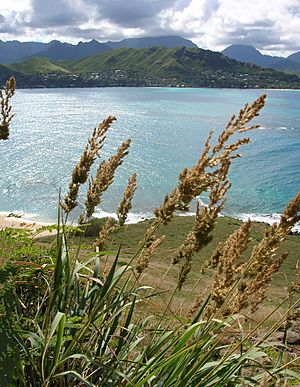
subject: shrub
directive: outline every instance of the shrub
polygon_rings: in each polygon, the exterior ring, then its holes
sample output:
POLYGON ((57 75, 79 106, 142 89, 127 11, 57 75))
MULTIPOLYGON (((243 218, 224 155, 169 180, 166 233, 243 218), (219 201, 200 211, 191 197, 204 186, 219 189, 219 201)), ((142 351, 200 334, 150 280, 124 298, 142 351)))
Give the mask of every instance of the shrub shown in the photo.
MULTIPOLYGON (((88 221, 77 234, 78 235, 82 233, 86 237, 94 237, 94 238, 98 237, 101 230, 105 225, 109 218, 97 218, 91 217, 88 221)), ((117 221, 113 220, 112 221, 113 224, 117 224, 117 221)))

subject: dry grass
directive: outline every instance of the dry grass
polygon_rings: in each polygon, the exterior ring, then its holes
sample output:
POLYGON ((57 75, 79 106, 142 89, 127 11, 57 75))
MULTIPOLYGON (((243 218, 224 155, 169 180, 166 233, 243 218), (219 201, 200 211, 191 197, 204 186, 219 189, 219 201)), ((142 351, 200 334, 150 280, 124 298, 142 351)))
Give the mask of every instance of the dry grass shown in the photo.
POLYGON ((137 187, 137 175, 135 172, 130 178, 127 185, 123 195, 123 197, 118 207, 117 212, 118 219, 120 227, 121 226, 125 224, 129 210, 132 208, 132 199, 137 187))
MULTIPOLYGON (((158 248, 152 257, 148 269, 142 274, 141 283, 155 287, 159 285, 159 289, 162 293, 160 298, 165 300, 153 305, 153 312, 157 313, 162 310, 169 293, 173 290, 178 281, 180 267, 172 265, 172 270, 169 270, 171 261, 178 247, 194 224, 194 217, 181 217, 175 216, 171 222, 157 231, 157 238, 165 234, 165 240, 158 248), (164 276, 167 271, 168 275, 164 276), (163 282, 160 280, 164 277, 163 282)), ((177 293, 174 305, 179 305, 186 299, 180 314, 185 317, 199 295, 202 300, 209 292, 213 283, 213 270, 207 271, 204 276, 201 272, 207 261, 207 257, 211 256, 220 243, 224 243, 229 236, 241 226, 241 222, 232 218, 222 217, 217 219, 215 227, 212 233, 212 241, 197 253, 195 253, 192 263, 192 269, 186 282, 181 291, 177 293)), ((289 250, 289 256, 282 265, 278 273, 274 275, 262 305, 252 317, 256 319, 265 316, 264 311, 272 309, 288 295, 288 288, 292 281, 297 280, 297 272, 296 268, 300 259, 300 237, 289 235, 279 248, 278 255, 289 250)), ((151 222, 145 221, 138 224, 126 225, 110 235, 109 242, 102 248, 107 251, 117 251, 122 243, 121 261, 129 261, 130 257, 136 252, 138 246, 141 246, 141 241, 151 222)), ((245 260, 249 259, 251 251, 256 244, 262 239, 268 227, 265 223, 252 223, 250 233, 251 239, 248 250, 244 256, 245 260)), ((93 251, 93 243, 96 238, 85 237, 82 244, 81 259, 85 260, 90 257, 93 251)), ((39 243, 48 244, 55 237, 44 237, 39 239, 39 243)), ((76 248, 78 238, 74 238, 70 247, 76 248)), ((178 309, 173 306, 174 310, 178 309)))
POLYGON ((64 200, 61 204, 66 214, 70 213, 77 205, 77 199, 79 191, 80 186, 86 183, 88 179, 91 167, 93 164, 97 155, 98 155, 103 146, 104 142, 106 138, 106 134, 111 125, 117 118, 110 116, 102 122, 97 128, 95 128, 89 140, 79 161, 75 166, 73 170, 72 175, 71 181, 69 185, 69 191, 65 196, 64 200))
POLYGON ((0 140, 8 140, 9 136, 9 130, 11 121, 14 115, 11 112, 11 106, 10 101, 14 94, 15 94, 16 82, 14 77, 12 77, 7 80, 4 90, 0 90, 0 101, 1 109, 0 116, 1 114, 0 131, 0 140))

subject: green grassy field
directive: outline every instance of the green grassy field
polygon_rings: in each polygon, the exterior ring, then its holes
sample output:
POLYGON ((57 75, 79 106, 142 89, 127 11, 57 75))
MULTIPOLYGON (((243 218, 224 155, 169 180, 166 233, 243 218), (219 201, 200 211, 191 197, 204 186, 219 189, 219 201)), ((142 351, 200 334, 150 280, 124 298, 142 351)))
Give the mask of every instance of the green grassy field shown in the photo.
POLYGON ((26 74, 41 74, 62 73, 70 73, 70 71, 65 68, 57 63, 55 63, 47 58, 43 57, 35 57, 24 60, 20 63, 13 64, 13 68, 17 70, 26 74))
MULTIPOLYGON (((177 216, 166 226, 162 226, 157 234, 158 236, 163 235, 167 235, 164 243, 160 246, 152 263, 153 269, 157 266, 163 265, 167 267, 171 261, 174 254, 179 246, 193 226, 194 218, 177 216)), ((192 275, 196 276, 204 262, 209 258, 219 242, 223 242, 232 232, 238 228, 241 223, 239 220, 227 217, 219 217, 213 234, 213 240, 198 253, 194 258, 194 269, 192 275)), ((108 249, 116 250, 121 244, 123 253, 129 255, 135 252, 139 243, 143 238, 143 236, 151 221, 148 220, 137 224, 128 225, 116 232, 111 238, 111 244, 108 249)), ((289 235, 280 248, 279 253, 288 251, 289 255, 282 267, 282 273, 289 277, 288 281, 295 280, 297 262, 300 258, 300 238, 295 235, 289 235)), ((250 246, 254 246, 262 237, 264 232, 268 226, 266 224, 257 222, 252 224, 252 241, 250 246)), ((281 285, 287 282, 283 275, 278 277, 274 282, 281 285)), ((85 237, 85 245, 92 244, 93 238, 85 237)))
MULTIPOLYGON (((156 303, 152 303, 152 310, 160 309, 177 282, 181 265, 172 265, 172 260, 177 249, 193 226, 194 217, 185 217, 177 216, 166 226, 161 226, 156 236, 165 235, 166 239, 156 252, 152 259, 148 268, 142 278, 141 283, 156 287, 162 292, 156 303)), ((196 298, 200 293, 204 295, 210 290, 213 272, 207 272, 204 276, 200 273, 203 266, 217 246, 219 242, 223 242, 232 232, 238 228, 241 222, 235 219, 227 217, 219 217, 213 233, 213 240, 193 257, 191 272, 182 290, 178 292, 174 301, 175 306, 184 303, 180 314, 185 314, 193 304, 196 298)), ((286 297, 288 288, 297 277, 300 257, 300 236, 290 235, 283 243, 279 250, 278 255, 288 250, 289 254, 280 270, 274 277, 266 299, 263 306, 270 310, 286 297)), ((137 224, 128 225, 120 229, 111 236, 107 246, 107 251, 117 251, 121 245, 121 261, 128 261, 137 250, 151 221, 148 220, 137 224)), ((73 250, 77 248, 80 238, 82 248, 81 259, 85 260, 93 255, 93 237, 74 237, 72 241, 73 250)), ((252 223, 251 234, 252 239, 248 249, 245 254, 245 260, 249 255, 252 247, 258 243, 268 226, 263 223, 252 223)), ((47 247, 55 239, 54 235, 37 239, 39 245, 47 247)), ((106 259, 111 260, 103 256, 101 265, 105 265, 106 259)), ((262 312, 258 311, 258 319, 262 312)))

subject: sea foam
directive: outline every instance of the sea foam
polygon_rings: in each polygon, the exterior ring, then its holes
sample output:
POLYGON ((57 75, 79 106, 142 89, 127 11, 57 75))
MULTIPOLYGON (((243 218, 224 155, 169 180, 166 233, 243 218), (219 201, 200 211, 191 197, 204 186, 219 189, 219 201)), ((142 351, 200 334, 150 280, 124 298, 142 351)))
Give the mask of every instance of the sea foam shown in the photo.
MULTIPOLYGON (((270 214, 264 214, 246 213, 242 213, 244 214, 238 214, 233 216, 238 219, 243 221, 247 221, 249 219, 252 221, 266 223, 270 225, 280 222, 281 214, 276 213, 270 214)), ((292 228, 292 232, 295 233, 300 234, 300 222, 299 222, 295 224, 296 225, 292 228)))

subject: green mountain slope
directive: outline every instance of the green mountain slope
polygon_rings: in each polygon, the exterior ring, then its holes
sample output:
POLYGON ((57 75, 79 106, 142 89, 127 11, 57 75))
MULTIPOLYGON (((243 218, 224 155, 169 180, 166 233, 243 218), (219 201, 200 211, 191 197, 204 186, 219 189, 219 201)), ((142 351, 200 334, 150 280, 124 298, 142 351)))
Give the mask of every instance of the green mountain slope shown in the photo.
POLYGON ((152 37, 130 38, 124 39, 120 41, 99 42, 94 39, 87 42, 80 42, 76 44, 64 43, 57 40, 54 40, 48 43, 32 42, 6 41, 0 40, 0 63, 5 64, 9 64, 35 56, 47 57, 51 60, 75 60, 99 53, 119 48, 142 48, 151 46, 174 47, 180 46, 191 47, 198 47, 191 41, 178 36, 162 36, 160 37, 152 37))
POLYGON ((26 74, 39 74, 62 73, 69 73, 69 70, 68 70, 57 63, 56 63, 45 57, 34 57, 26 59, 22 62, 11 65, 9 66, 12 68, 20 72, 22 72, 26 74))
POLYGON ((3 86, 8 78, 12 76, 14 76, 19 79, 23 80, 24 78, 24 74, 21 72, 17 71, 9 66, 0 64, 0 85, 3 86))
POLYGON ((263 68, 253 64, 240 62, 229 58, 218 52, 194 48, 179 47, 175 48, 150 47, 141 49, 127 48, 122 48, 98 54, 74 61, 51 61, 46 58, 32 58, 20 63, 11 65, 11 67, 29 77, 27 83, 22 84, 22 87, 81 87, 114 86, 174 86, 203 87, 256 88, 300 88, 300 79, 295 75, 286 74, 272 69, 263 68))
POLYGON ((64 64, 73 72, 82 74, 118 71, 125 71, 140 78, 157 78, 172 79, 177 82, 190 86, 240 87, 285 87, 290 87, 289 84, 295 83, 299 85, 299 77, 279 72, 272 69, 266 69, 252 64, 239 62, 229 58, 218 52, 196 48, 172 48, 152 47, 141 49, 120 49, 96 55, 67 64, 64 64))
POLYGON ((81 73, 94 72, 106 70, 117 70, 115 69, 138 71, 141 73, 149 75, 170 75, 170 73, 181 73, 186 74, 195 73, 205 67, 213 69, 228 69, 236 67, 236 63, 228 58, 219 53, 195 48, 184 48, 186 47, 175 48, 149 47, 151 48, 131 49, 123 48, 90 57, 77 61, 70 65, 70 70, 81 73))

